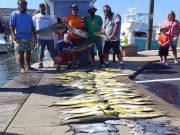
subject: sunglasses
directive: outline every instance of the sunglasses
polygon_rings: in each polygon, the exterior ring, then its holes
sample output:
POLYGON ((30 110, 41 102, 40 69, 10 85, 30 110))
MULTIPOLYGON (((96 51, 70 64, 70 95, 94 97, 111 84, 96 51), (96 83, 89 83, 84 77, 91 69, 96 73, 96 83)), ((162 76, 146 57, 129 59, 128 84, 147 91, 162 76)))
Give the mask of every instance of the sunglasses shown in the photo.
POLYGON ((78 9, 76 8, 72 8, 72 10, 78 11, 78 9))
POLYGON ((107 8, 102 11, 106 12, 109 12, 111 10, 107 8))

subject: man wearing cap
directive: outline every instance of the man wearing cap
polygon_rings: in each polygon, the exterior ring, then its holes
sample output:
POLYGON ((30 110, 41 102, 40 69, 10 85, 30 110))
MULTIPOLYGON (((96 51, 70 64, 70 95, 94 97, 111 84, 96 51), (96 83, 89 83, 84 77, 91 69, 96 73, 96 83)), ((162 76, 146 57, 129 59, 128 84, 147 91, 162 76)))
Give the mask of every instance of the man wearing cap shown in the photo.
MULTIPOLYGON (((54 33, 50 34, 38 35, 38 40, 40 55, 40 59, 39 68, 43 68, 43 61, 45 48, 47 45, 47 48, 50 54, 51 58, 53 57, 54 49, 54 33)), ((44 3, 40 3, 42 4, 39 4, 39 7, 40 13, 37 14, 33 16, 33 20, 36 30, 39 30, 49 26, 53 24, 54 24, 54 22, 53 18, 49 15, 46 14, 46 7, 44 3)))
POLYGON ((31 67, 30 59, 31 53, 31 49, 33 48, 33 44, 32 39, 34 38, 35 43, 36 41, 36 37, 35 28, 33 23, 32 16, 27 12, 27 2, 24 0, 19 0, 18 3, 18 11, 13 11, 11 15, 10 22, 10 26, 13 39, 16 42, 15 47, 15 48, 18 53, 18 60, 20 65, 21 71, 21 73, 25 73, 24 60, 24 52, 26 52, 26 60, 28 68, 28 70, 35 70, 35 69, 31 67))
MULTIPOLYGON (((64 20, 64 22, 65 22, 71 26, 72 27, 78 29, 82 29, 84 25, 83 26, 83 21, 81 17, 79 16, 78 15, 78 6, 75 4, 74 3, 71 7, 71 15, 67 16, 64 20)), ((70 36, 71 42, 72 42, 74 46, 79 46, 82 42, 82 38, 79 36, 75 34, 68 30, 69 34, 70 32, 70 36)), ((76 57, 78 58, 74 58, 77 60, 77 66, 79 63, 79 58, 80 54, 77 54, 76 57)))
MULTIPOLYGON (((90 15, 91 16, 86 17, 85 22, 85 28, 88 32, 89 40, 90 42, 94 42, 95 44, 98 51, 98 55, 100 60, 100 66, 104 66, 103 58, 102 49, 102 42, 101 38, 94 35, 94 33, 96 33, 100 31, 101 31, 103 23, 103 21, 101 17, 97 15, 95 15, 95 13, 97 10, 94 6, 90 6, 88 10, 88 11, 90 15)), ((94 61, 94 48, 95 46, 93 46, 91 52, 91 56, 94 61)))

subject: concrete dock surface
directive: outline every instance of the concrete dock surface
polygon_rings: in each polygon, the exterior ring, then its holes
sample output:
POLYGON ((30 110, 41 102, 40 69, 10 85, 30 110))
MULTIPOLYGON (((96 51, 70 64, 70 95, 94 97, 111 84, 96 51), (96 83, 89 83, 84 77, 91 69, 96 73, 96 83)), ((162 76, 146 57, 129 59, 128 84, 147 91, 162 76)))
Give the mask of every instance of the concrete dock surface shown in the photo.
MULTIPOLYGON (((67 115, 58 113, 58 109, 61 107, 47 107, 53 103, 61 101, 61 100, 58 94, 59 86, 51 78, 58 77, 61 73, 56 71, 56 68, 51 65, 53 64, 49 61, 45 63, 44 68, 38 71, 34 71, 24 74, 20 74, 5 85, 0 88, 0 125, 0 133, 3 135, 72 135, 73 133, 72 131, 68 131, 70 127, 68 125, 62 126, 59 125, 60 120, 67 115)), ((180 112, 177 108, 166 102, 149 91, 144 87, 138 84, 136 84, 130 79, 136 76, 140 70, 141 70, 148 64, 159 60, 158 51, 145 51, 143 52, 138 52, 138 56, 124 57, 125 65, 125 69, 121 71, 130 75, 121 78, 123 82, 134 85, 135 89, 146 96, 151 96, 151 99, 157 103, 157 108, 167 113, 170 117, 166 117, 158 118, 158 120, 171 120, 173 126, 180 126, 180 112)), ((125 135, 130 135, 130 128, 122 126, 117 126, 120 131, 120 134, 125 135)), ((173 59, 171 51, 167 59, 173 59)), ((117 67, 117 63, 111 63, 111 66, 117 67)), ((178 56, 180 56, 180 50, 178 50, 178 56)), ((38 63, 33 66, 37 67, 38 63)))

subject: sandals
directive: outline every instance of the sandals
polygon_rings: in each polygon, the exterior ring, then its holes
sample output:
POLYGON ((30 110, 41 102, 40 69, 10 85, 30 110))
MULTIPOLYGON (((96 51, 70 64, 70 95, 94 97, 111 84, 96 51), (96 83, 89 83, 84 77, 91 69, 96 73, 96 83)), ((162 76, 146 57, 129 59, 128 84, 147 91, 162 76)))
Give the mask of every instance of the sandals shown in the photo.
POLYGON ((26 73, 25 70, 25 69, 22 68, 20 71, 23 75, 24 74, 26 73))

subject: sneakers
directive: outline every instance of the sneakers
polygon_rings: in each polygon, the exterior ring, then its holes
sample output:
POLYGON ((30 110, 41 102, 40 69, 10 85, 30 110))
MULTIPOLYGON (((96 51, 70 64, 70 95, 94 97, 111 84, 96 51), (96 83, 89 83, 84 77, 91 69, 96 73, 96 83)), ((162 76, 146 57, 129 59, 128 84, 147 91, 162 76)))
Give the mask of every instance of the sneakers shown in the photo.
POLYGON ((178 64, 180 63, 176 60, 175 59, 174 64, 178 64))
POLYGON ((38 69, 43 68, 43 64, 41 62, 38 67, 38 69))
POLYGON ((99 64, 100 68, 105 68, 106 67, 105 64, 100 64, 100 66, 99 64))
POLYGON ((104 64, 105 68, 109 67, 109 63, 106 63, 104 64))
POLYGON ((22 74, 25 74, 25 69, 22 68, 20 71, 22 74))
POLYGON ((166 62, 163 63, 167 66, 168 66, 168 63, 166 62))

